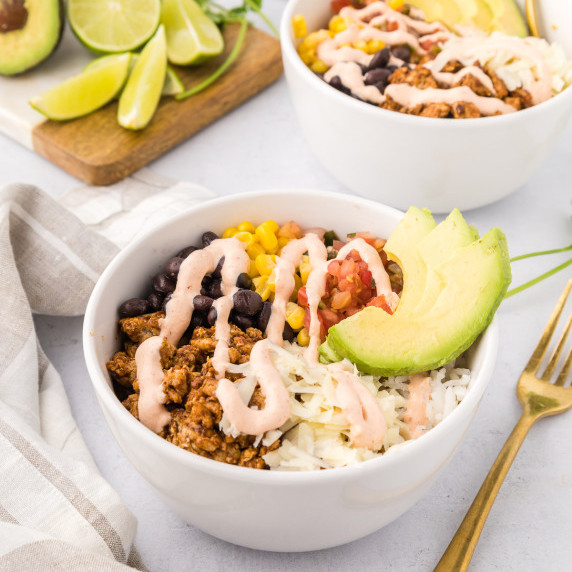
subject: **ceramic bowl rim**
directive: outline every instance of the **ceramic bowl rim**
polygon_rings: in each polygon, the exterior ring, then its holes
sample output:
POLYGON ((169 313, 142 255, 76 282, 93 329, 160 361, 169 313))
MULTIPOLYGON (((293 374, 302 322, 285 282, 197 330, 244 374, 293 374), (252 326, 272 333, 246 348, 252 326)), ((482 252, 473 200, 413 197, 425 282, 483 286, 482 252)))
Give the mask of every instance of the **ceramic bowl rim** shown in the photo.
POLYGON ((150 236, 167 229, 170 225, 183 219, 195 217, 203 210, 216 208, 221 204, 245 201, 280 193, 291 197, 296 194, 310 194, 325 199, 342 199, 364 207, 378 209, 393 217, 403 217, 403 212, 375 201, 348 194, 313 189, 294 188, 290 189, 261 190, 235 194, 209 200, 194 206, 145 231, 119 252, 103 271, 92 292, 86 309, 83 328, 83 347, 88 373, 102 409, 131 431, 141 444, 169 458, 170 462, 181 463, 186 468, 196 470, 222 478, 230 478, 245 482, 283 486, 288 484, 297 486, 303 483, 317 483, 351 479, 367 473, 388 470, 405 456, 412 456, 446 433, 449 427, 454 425, 457 418, 474 413, 491 377, 487 372, 495 363, 498 347, 498 329, 496 318, 481 335, 479 342, 482 346, 483 358, 481 369, 472 381, 472 385, 465 398, 445 419, 423 436, 379 457, 348 466, 319 471, 286 472, 282 471, 264 471, 231 465, 205 458, 182 449, 168 442, 147 428, 130 414, 115 395, 99 366, 95 348, 95 335, 99 306, 102 301, 102 294, 120 269, 123 261, 130 257, 150 236))

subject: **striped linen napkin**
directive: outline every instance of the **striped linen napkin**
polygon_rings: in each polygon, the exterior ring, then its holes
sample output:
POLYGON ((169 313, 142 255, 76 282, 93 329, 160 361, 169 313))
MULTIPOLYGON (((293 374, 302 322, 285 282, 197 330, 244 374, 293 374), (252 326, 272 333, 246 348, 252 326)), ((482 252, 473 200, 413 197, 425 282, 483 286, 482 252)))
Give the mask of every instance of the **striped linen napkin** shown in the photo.
POLYGON ((35 187, 21 184, 11 184, 0 189, 0 316, 3 330, 0 340, 0 571, 114 571, 145 568, 133 544, 137 523, 117 494, 100 475, 72 417, 61 379, 42 351, 35 334, 32 313, 69 316, 82 314, 96 279, 121 246, 148 225, 212 196, 210 192, 195 186, 176 183, 145 171, 114 186, 103 189, 84 187, 64 195, 60 204, 35 187))

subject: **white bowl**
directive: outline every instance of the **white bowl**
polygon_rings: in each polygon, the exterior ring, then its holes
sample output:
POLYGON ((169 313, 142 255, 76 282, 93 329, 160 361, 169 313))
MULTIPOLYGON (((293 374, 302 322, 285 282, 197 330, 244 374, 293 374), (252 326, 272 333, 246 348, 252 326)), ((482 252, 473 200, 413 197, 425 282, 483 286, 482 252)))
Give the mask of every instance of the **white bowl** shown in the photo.
POLYGON ((330 0, 290 0, 283 13, 281 25, 281 39, 284 68, 291 98, 303 131, 315 155, 332 174, 354 192, 402 209, 413 205, 430 208, 433 212, 447 212, 456 207, 465 210, 482 206, 501 199, 523 185, 541 165, 561 136, 572 113, 572 89, 568 89, 552 99, 534 107, 508 115, 474 119, 454 120, 418 117, 385 110, 350 97, 331 87, 318 77, 302 62, 296 51, 291 22, 293 15, 300 14, 305 17, 309 31, 326 27, 330 14, 330 0))
POLYGON ((152 276, 161 270, 166 260, 183 247, 199 242, 201 233, 210 229, 220 233, 228 226, 243 220, 258 222, 271 218, 280 221, 295 220, 305 227, 321 225, 344 233, 368 229, 380 236, 388 236, 402 217, 401 212, 371 201, 346 195, 316 191, 292 190, 243 194, 210 201, 193 209, 150 231, 123 250, 110 264, 97 283, 86 310, 83 340, 86 361, 96 394, 110 429, 131 463, 158 492, 169 506, 191 524, 214 536, 242 546, 273 551, 308 551, 340 545, 367 535, 394 520, 408 509, 428 490, 459 444, 473 417, 493 370, 498 344, 497 328, 493 323, 471 350, 470 364, 474 375, 467 396, 445 420, 419 439, 398 447, 384 456, 353 466, 315 472, 288 473, 264 471, 228 465, 201 457, 181 449, 162 439, 136 420, 121 404, 113 392, 105 364, 118 348, 117 308, 124 299, 146 294, 152 276))

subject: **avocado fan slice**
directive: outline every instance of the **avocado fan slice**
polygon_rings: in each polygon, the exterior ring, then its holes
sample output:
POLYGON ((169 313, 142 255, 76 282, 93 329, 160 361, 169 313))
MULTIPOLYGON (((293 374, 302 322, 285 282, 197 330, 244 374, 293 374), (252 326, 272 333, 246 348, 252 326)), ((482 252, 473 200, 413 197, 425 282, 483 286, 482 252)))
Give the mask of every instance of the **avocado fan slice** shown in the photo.
MULTIPOLYGON (((415 238, 407 251, 407 243, 392 243, 392 237, 388 240, 386 247, 389 258, 403 264, 404 287, 399 306, 392 316, 379 308, 368 307, 330 328, 326 341, 320 348, 321 361, 329 361, 328 357, 346 358, 356 365, 360 371, 377 375, 403 375, 437 368, 453 360, 469 347, 491 321, 510 284, 511 274, 506 238, 500 229, 494 228, 478 240, 474 228, 467 225, 456 209, 436 228, 420 238, 415 238), (418 270, 408 267, 408 261, 423 260, 425 267, 424 279, 415 284, 412 277, 420 277, 418 270), (397 245, 397 251, 389 250, 397 245)), ((413 215, 408 210, 402 222, 404 227, 409 224, 413 215)))

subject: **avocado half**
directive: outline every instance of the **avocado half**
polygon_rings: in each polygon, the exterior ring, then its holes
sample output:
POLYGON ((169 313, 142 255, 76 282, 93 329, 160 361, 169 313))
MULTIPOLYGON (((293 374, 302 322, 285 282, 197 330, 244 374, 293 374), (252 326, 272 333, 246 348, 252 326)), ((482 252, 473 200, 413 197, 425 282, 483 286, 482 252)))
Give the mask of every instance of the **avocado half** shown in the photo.
POLYGON ((0 0, 0 75, 15 75, 26 71, 36 66, 50 56, 60 43, 63 32, 64 20, 64 11, 63 0, 0 0))
POLYGON ((403 375, 435 369, 453 360, 470 346, 491 321, 511 282, 511 273, 508 250, 504 233, 495 227, 480 239, 475 229, 466 223, 458 210, 454 210, 441 224, 436 225, 429 211, 412 208, 406 214, 384 247, 388 258, 398 263, 403 271, 404 286, 399 305, 393 316, 376 307, 368 307, 330 328, 327 338, 320 348, 320 359, 325 362, 338 361, 345 358, 355 364, 360 371, 376 375, 403 375))

